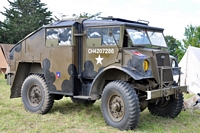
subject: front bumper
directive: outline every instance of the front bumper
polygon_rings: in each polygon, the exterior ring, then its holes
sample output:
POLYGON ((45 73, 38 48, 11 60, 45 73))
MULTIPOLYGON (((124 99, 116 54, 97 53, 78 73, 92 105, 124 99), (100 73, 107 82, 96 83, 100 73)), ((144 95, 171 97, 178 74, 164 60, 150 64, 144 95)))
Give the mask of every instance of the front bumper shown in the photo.
POLYGON ((173 87, 159 89, 150 91, 146 91, 147 93, 147 99, 145 100, 149 100, 161 97, 167 97, 167 96, 175 94, 176 95, 179 93, 186 92, 187 94, 188 90, 188 86, 171 86, 173 87))

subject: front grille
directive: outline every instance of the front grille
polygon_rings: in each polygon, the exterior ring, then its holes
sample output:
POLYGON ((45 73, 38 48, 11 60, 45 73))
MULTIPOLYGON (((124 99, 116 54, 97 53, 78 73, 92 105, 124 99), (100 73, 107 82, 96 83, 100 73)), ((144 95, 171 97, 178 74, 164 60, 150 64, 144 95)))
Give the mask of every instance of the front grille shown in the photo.
POLYGON ((169 54, 165 53, 160 53, 156 54, 156 57, 158 66, 170 66, 170 63, 169 54))
POLYGON ((169 54, 167 53, 158 53, 156 54, 157 64, 159 68, 159 74, 160 78, 162 81, 163 82, 168 83, 166 82, 171 82, 173 81, 172 68, 171 69, 169 54), (162 70, 162 74, 161 76, 161 72, 162 70))
POLYGON ((160 71, 159 72, 160 77, 162 77, 162 81, 165 82, 169 82, 173 81, 172 69, 164 69, 160 71), (161 76, 161 71, 163 71, 163 72, 161 76))

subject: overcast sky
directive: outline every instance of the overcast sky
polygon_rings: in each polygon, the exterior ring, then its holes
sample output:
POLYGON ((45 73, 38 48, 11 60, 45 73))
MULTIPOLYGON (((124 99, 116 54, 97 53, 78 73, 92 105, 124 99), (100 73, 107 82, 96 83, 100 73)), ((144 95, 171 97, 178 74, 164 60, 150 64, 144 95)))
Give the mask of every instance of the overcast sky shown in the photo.
MULTIPOLYGON (((152 26, 163 28, 165 29, 164 32, 165 35, 173 35, 176 39, 181 40, 184 38, 185 27, 190 24, 194 26, 200 26, 200 0, 41 0, 41 2, 47 4, 48 9, 54 13, 57 17, 60 14, 68 15, 70 17, 73 13, 78 14, 84 12, 91 14, 96 14, 94 13, 102 12, 101 16, 104 17, 108 16, 112 16, 118 18, 122 18, 136 21, 140 19, 150 21, 149 25, 152 26)), ((5 11, 3 7, 9 7, 7 0, 1 0, 0 11, 5 11)), ((0 19, 2 22, 5 18, 0 14, 0 19)))

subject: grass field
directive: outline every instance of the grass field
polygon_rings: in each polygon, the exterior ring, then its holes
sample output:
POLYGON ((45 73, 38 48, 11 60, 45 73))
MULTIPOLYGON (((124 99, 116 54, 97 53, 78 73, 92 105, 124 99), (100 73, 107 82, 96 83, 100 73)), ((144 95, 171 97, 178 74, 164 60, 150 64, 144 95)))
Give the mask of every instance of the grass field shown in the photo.
MULTIPOLYGON (((98 101, 92 106, 85 107, 84 105, 77 104, 73 104, 70 99, 65 97, 61 100, 55 102, 53 107, 49 113, 45 115, 40 115, 31 113, 24 110, 21 100, 21 98, 13 99, 9 98, 10 94, 10 90, 8 85, 6 85, 6 81, 3 75, 0 75, 0 132, 3 133, 65 133, 117 133, 124 132, 130 133, 134 132, 139 133, 150 133, 154 132, 159 133, 167 133, 165 132, 174 133, 195 133, 199 132, 200 128, 200 111, 196 110, 193 115, 188 111, 182 111, 179 116, 174 119, 164 118, 156 116, 151 115, 147 109, 141 112, 139 122, 137 128, 131 131, 121 131, 117 129, 107 126, 103 120, 100 108, 100 101, 98 101)), ((185 94, 184 96, 188 98, 192 95, 185 94)))

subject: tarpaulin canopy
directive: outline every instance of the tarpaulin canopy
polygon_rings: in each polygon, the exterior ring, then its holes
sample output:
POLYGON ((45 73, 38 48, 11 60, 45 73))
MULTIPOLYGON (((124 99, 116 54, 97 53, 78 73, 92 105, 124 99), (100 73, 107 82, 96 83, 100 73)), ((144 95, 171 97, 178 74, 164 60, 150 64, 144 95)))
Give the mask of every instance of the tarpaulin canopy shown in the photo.
POLYGON ((8 63, 9 57, 8 59, 10 49, 15 45, 7 44, 0 44, 0 73, 5 73, 6 71, 7 65, 8 67, 8 63))

